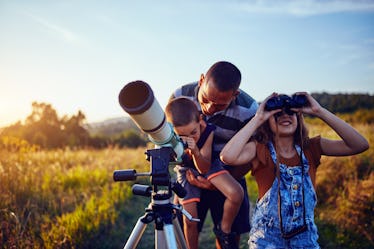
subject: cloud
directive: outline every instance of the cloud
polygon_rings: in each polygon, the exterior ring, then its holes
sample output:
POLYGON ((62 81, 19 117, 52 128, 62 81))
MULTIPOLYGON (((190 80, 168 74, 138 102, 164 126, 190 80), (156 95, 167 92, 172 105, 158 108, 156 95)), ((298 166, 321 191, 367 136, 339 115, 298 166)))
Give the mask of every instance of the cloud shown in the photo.
POLYGON ((71 31, 63 27, 57 25, 51 22, 46 19, 27 13, 25 14, 41 25, 42 27, 55 34, 59 37, 64 41, 71 44, 79 44, 81 41, 78 35, 71 31))
POLYGON ((321 15, 334 13, 349 12, 374 12, 374 1, 368 0, 299 0, 282 0, 278 1, 274 0, 252 0, 248 1, 240 1, 236 3, 233 7, 250 13, 265 14, 273 14, 290 15, 303 17, 308 16, 321 15))

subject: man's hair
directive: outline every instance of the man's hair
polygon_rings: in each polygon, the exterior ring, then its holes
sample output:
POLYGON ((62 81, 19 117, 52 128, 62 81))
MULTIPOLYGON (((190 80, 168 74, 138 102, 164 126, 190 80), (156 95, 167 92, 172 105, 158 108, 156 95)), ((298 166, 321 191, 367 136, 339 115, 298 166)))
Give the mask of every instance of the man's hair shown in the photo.
POLYGON ((236 66, 229 62, 225 61, 219 61, 212 65, 207 72, 205 76, 206 77, 206 81, 211 81, 218 90, 225 92, 230 91, 234 91, 238 90, 240 85, 241 79, 241 72, 236 66))
POLYGON ((193 121, 199 121, 199 117, 200 113, 195 103, 191 100, 185 97, 180 97, 170 100, 165 109, 165 114, 167 118, 168 122, 169 122, 175 127, 187 125, 193 121))

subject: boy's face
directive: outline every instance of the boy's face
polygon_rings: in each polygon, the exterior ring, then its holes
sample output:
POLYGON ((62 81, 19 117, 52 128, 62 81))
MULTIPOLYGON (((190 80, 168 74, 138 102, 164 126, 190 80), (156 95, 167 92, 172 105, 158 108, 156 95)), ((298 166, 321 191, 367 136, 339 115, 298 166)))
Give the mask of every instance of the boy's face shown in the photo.
POLYGON ((175 132, 181 137, 188 137, 194 139, 195 143, 196 142, 199 140, 201 132, 200 122, 193 120, 195 121, 191 121, 189 124, 182 126, 174 127, 175 132))

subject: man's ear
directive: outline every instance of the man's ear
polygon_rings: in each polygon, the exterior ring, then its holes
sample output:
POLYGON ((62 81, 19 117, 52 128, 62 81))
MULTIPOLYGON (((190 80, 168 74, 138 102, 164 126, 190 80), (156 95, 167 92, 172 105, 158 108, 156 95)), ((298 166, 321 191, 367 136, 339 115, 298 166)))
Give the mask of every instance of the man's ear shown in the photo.
POLYGON ((236 90, 233 94, 234 99, 235 98, 240 94, 240 90, 236 90))
POLYGON ((200 76, 199 83, 198 84, 200 88, 203 82, 204 82, 205 78, 204 74, 202 74, 200 76))

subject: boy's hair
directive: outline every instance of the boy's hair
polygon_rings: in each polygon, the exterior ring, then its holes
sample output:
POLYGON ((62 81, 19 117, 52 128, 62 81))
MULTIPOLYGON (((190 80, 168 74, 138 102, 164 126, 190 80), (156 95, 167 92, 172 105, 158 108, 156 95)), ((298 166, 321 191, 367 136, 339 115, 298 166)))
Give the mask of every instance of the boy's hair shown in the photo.
POLYGON ((177 97, 179 98, 172 99, 167 105, 165 109, 165 114, 167 118, 168 121, 175 127, 187 125, 193 121, 194 121, 198 122, 199 120, 200 113, 195 103, 191 100, 185 97, 177 97))
POLYGON ((218 90, 225 92, 230 91, 234 91, 238 90, 240 85, 241 79, 241 72, 236 66, 229 62, 225 61, 219 61, 212 65, 207 72, 205 76, 207 81, 211 81, 215 86, 218 90))

